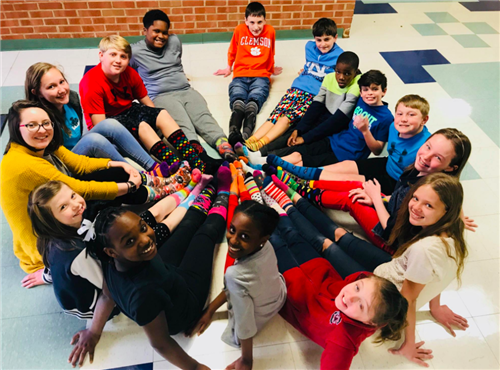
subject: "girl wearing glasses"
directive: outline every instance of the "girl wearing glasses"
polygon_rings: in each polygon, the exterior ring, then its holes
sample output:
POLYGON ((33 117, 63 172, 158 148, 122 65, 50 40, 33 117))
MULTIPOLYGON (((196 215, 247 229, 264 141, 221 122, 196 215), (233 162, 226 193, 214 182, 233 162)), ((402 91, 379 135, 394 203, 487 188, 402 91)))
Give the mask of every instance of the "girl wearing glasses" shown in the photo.
MULTIPOLYGON (((140 173, 127 163, 101 158, 91 158, 73 153, 63 146, 63 136, 61 128, 55 119, 36 102, 21 100, 14 103, 9 110, 7 118, 10 139, 0 166, 0 204, 13 233, 14 253, 19 260, 21 268, 28 274, 22 281, 22 285, 27 288, 50 282, 50 275, 44 269, 42 258, 36 248, 36 239, 33 233, 30 219, 27 212, 28 196, 34 188, 51 180, 59 180, 68 185, 87 200, 114 200, 118 204, 138 204, 153 200, 158 196, 157 190, 146 186, 141 186, 142 181, 140 173)), ((182 180, 189 182, 190 175, 188 170, 182 180)), ((74 217, 78 217, 85 209, 76 210, 74 217)))

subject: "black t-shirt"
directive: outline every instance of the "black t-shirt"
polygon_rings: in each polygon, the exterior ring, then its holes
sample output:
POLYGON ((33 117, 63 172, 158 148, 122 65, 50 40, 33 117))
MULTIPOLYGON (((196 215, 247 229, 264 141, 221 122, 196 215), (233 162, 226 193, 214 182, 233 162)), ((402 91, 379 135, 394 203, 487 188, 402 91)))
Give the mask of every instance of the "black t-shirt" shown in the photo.
POLYGON ((173 335, 185 330, 192 325, 199 316, 202 308, 175 266, 163 262, 158 253, 152 260, 142 263, 137 267, 125 272, 118 272, 112 262, 103 266, 104 277, 113 298, 118 306, 124 314, 141 326, 146 325, 152 321, 163 311, 165 312, 170 334, 173 335))

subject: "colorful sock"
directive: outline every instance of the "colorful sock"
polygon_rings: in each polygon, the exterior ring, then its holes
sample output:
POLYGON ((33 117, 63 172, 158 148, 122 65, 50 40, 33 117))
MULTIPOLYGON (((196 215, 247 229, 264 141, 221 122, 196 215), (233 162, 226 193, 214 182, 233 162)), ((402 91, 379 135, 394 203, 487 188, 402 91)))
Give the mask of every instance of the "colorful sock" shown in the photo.
MULTIPOLYGON (((188 209, 193 203, 195 199, 206 186, 212 180, 213 176, 204 174, 201 177, 200 181, 196 185, 189 195, 179 206, 188 209)), ((195 171, 197 171, 196 168, 195 171)))
POLYGON ((208 215, 215 213, 221 215, 225 220, 227 216, 227 212, 229 193, 231 181, 231 171, 227 167, 221 166, 217 173, 217 180, 218 184, 217 195, 212 207, 209 212, 208 215))
POLYGON ((263 185, 264 177, 261 171, 256 170, 256 171, 253 172, 253 177, 256 184, 259 189, 259 190, 263 190, 263 185))
POLYGON ((238 186, 239 190, 239 194, 240 202, 242 202, 246 200, 251 200, 251 197, 244 183, 244 179, 243 176, 239 175, 237 177, 238 186))
POLYGON ((229 163, 229 167, 231 175, 230 194, 234 194, 238 196, 239 196, 239 191, 238 184, 237 180, 238 172, 236 169, 236 168, 232 162, 230 165, 229 163))
POLYGON ((263 165, 262 164, 262 168, 266 174, 266 176, 270 176, 277 173, 277 169, 273 166, 267 163, 263 165))
POLYGON ((312 189, 305 186, 299 185, 296 190, 298 194, 300 194, 302 197, 306 198, 312 203, 318 206, 321 206, 321 196, 324 190, 320 189, 312 189))
POLYGON ((226 137, 220 137, 216 142, 216 147, 219 154, 220 154, 222 158, 231 162, 237 160, 237 156, 233 149, 233 148, 226 137))
POLYGON ((176 206, 179 206, 184 199, 189 196, 192 191, 200 180, 202 176, 200 171, 198 169, 194 169, 191 174, 191 179, 188 185, 182 189, 170 195, 172 197, 176 200, 176 206))
POLYGON ((191 180, 191 170, 188 162, 187 161, 183 161, 183 162, 180 166, 178 171, 171 177, 172 181, 168 186, 172 185, 173 186, 179 190, 184 187, 188 185, 191 180))
POLYGON ((235 152, 240 156, 244 156, 243 148, 242 150, 243 144, 240 142, 239 142, 235 144, 234 147, 235 152))
POLYGON ((254 143, 255 143, 259 140, 254 136, 253 135, 246 140, 245 141, 245 142, 254 143))
POLYGON ((241 163, 242 169, 245 174, 251 173, 249 174, 253 173, 254 169, 249 166, 242 160, 238 161, 241 163))
POLYGON ((164 142, 160 140, 156 143, 150 148, 150 154, 151 154, 157 158, 158 160, 167 162, 167 164, 173 163, 177 161, 179 161, 179 159, 173 152, 164 142))
POLYGON ((174 146, 191 165, 192 167, 201 169, 200 171, 204 172, 206 166, 204 162, 200 159, 198 151, 193 147, 181 129, 178 129, 169 136, 167 140, 174 146))
POLYGON ((242 136, 244 140, 245 140, 252 136, 255 127, 256 119, 257 114, 259 109, 258 104, 254 101, 249 101, 245 107, 245 114, 243 124, 243 129, 242 136))
POLYGON ((272 179, 275 185, 287 194, 287 196, 291 199, 293 199, 293 197, 296 193, 296 191, 290 187, 288 186, 280 180, 274 175, 272 175, 272 179))
POLYGON ((205 214, 208 214, 208 212, 212 203, 216 193, 215 189, 212 184, 208 184, 194 200, 191 206, 192 208, 196 209, 205 214))
POLYGON ((233 164, 236 169, 241 176, 245 176, 245 171, 244 173, 243 167, 240 161, 234 161, 233 164))
POLYGON ((204 162, 206 166, 205 169, 204 173, 211 174, 211 175, 215 174, 220 166, 225 160, 226 159, 216 159, 209 156, 206 151, 200 143, 194 140, 190 141, 191 145, 197 149, 199 158, 204 162))
POLYGON ((266 193, 276 200, 279 205, 284 209, 288 207, 288 206, 292 206, 293 204, 290 199, 282 190, 277 187, 274 183, 270 182, 264 189, 266 193))
POLYGON ((239 156, 239 160, 245 163, 246 164, 250 163, 249 162, 247 157, 243 156, 239 156))
POLYGON ((168 195, 169 194, 164 193, 161 188, 154 188, 146 185, 142 185, 147 189, 148 194, 146 203, 147 202, 151 202, 154 201, 159 200, 168 195))
POLYGON ((261 166, 266 163, 266 157, 262 157, 259 152, 252 152, 248 151, 247 147, 244 146, 243 149, 244 152, 246 157, 248 158, 250 163, 252 167, 256 169, 261 169, 262 167, 261 166), (259 166, 261 168, 256 168, 259 166))
POLYGON ((263 201, 262 196, 258 187, 252 175, 248 173, 247 174, 244 183, 252 199, 262 204, 263 204, 263 201))
POLYGON ((277 204, 276 201, 263 190, 261 190, 261 194, 265 204, 271 207, 273 204, 277 204))
POLYGON ((298 176, 303 179, 310 180, 319 180, 320 175, 323 170, 322 168, 307 167, 297 166, 285 161, 279 157, 275 155, 269 155, 267 158, 267 163, 277 166, 280 166, 287 171, 298 176))
POLYGON ((285 217, 289 215, 285 212, 276 202, 269 206, 272 208, 282 217, 285 217))
POLYGON ((266 136, 265 136, 260 139, 255 141, 246 141, 245 144, 250 150, 254 152, 258 152, 262 147, 270 143, 270 139, 266 136))
POLYGON ((287 172, 281 169, 278 169, 276 175, 278 179, 279 179, 285 184, 290 187, 294 190, 296 190, 298 185, 291 177, 287 172))

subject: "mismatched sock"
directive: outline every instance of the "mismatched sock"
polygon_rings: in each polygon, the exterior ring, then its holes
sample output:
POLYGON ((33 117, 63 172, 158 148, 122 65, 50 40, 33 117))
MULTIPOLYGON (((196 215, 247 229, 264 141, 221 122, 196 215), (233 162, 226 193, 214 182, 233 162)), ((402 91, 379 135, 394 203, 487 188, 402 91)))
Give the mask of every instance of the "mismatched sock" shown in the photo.
POLYGON ((293 205, 293 204, 290 199, 282 190, 277 187, 274 183, 270 182, 264 189, 266 193, 276 200, 276 202, 281 206, 279 207, 285 208, 288 206, 293 205))
POLYGON ((173 152, 164 142, 160 140, 156 143, 150 148, 150 153, 158 159, 158 160, 167 162, 167 164, 173 163, 177 161, 179 161, 179 159, 173 152))
POLYGON ((168 141, 174 146, 191 165, 192 167, 201 169, 200 171, 204 172, 206 166, 204 162, 200 159, 199 154, 200 154, 191 144, 181 129, 179 129, 174 132, 168 137, 168 141))

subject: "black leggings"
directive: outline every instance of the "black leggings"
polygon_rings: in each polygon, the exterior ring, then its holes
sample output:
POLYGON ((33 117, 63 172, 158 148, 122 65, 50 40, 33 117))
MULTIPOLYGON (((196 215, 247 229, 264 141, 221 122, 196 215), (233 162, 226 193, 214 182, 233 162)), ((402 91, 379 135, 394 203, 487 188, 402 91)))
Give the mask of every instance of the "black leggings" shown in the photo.
MULTIPOLYGON (((130 176, 122 167, 113 167, 115 168, 104 169, 80 176, 74 176, 83 181, 112 182, 120 183, 129 181, 130 176)), ((118 206, 122 204, 145 204, 148 198, 148 191, 144 186, 140 186, 136 192, 116 197, 111 203, 112 206, 118 206)))
POLYGON ((224 234, 226 222, 222 216, 216 213, 211 214, 207 217, 203 212, 190 207, 183 219, 169 239, 161 246, 158 252, 163 261, 177 266, 179 272, 185 280, 190 290, 196 297, 202 308, 207 299, 210 288, 215 245, 221 241, 224 234))

